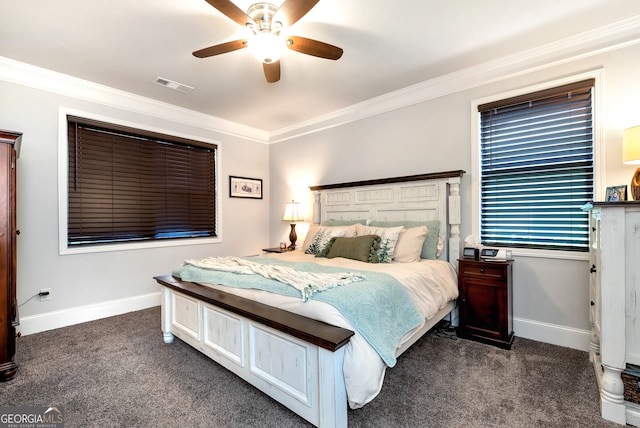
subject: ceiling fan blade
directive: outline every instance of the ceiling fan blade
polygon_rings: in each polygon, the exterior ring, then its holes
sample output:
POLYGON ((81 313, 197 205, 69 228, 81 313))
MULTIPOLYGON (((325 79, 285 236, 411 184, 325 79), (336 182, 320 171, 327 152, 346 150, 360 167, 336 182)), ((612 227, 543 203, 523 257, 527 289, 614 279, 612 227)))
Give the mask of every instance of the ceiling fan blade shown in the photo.
POLYGON ((297 36, 289 36, 287 39, 287 47, 292 50, 305 54, 327 59, 337 60, 343 55, 343 49, 326 43, 315 40, 297 36))
POLYGON ((236 40, 234 41, 228 42, 212 46, 193 52, 193 55, 199 58, 204 58, 226 53, 241 49, 247 47, 247 40, 236 40))
POLYGON ((229 0, 206 0, 209 4, 228 17, 239 24, 244 27, 248 22, 254 22, 248 15, 232 2, 229 0))
POLYGON ((283 4, 279 7, 273 19, 275 21, 279 21, 283 23, 285 27, 290 27, 305 15, 317 4, 319 0, 285 0, 283 4))
POLYGON ((280 80, 280 61, 276 61, 271 63, 263 63, 263 68, 266 79, 268 83, 274 83, 280 80))

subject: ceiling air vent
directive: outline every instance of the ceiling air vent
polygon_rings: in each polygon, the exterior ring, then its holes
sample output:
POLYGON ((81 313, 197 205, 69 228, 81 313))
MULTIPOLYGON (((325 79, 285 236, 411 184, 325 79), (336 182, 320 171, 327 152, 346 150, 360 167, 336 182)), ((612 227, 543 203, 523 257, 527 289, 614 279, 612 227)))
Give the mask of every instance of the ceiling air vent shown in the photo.
POLYGON ((155 84, 169 88, 177 91, 183 93, 187 93, 191 92, 194 88, 190 86, 186 85, 167 79, 160 77, 156 77, 153 81, 155 84))

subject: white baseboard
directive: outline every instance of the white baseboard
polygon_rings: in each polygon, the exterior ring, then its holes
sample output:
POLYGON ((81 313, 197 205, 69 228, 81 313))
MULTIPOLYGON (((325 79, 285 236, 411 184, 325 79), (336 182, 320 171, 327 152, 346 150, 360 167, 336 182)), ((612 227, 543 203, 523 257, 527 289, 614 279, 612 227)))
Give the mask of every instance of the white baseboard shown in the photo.
POLYGON ((21 317, 19 325, 17 329, 22 335, 27 335, 86 322, 148 308, 161 305, 161 293, 158 292, 124 299, 110 301, 89 305, 77 307, 30 316, 21 317))
MULTIPOLYGON (((161 305, 161 292, 124 299, 111 301, 40 314, 31 316, 21 317, 18 331, 23 335, 27 335, 113 316, 161 305)), ((524 338, 571 348, 588 352, 590 332, 586 330, 582 330, 528 319, 513 318, 514 335, 524 338)))
POLYGON ((590 331, 584 330, 532 320, 517 318, 514 317, 513 322, 514 332, 515 336, 579 350, 589 352, 590 331))

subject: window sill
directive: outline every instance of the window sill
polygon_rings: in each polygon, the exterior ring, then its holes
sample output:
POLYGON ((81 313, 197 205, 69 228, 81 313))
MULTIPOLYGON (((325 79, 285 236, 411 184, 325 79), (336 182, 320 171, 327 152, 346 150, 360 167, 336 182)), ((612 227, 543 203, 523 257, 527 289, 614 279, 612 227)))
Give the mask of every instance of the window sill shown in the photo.
POLYGON ((161 240, 115 244, 96 245, 79 247, 69 247, 64 243, 60 243, 59 255, 68 255, 94 253, 102 252, 121 251, 135 250, 155 248, 161 248, 192 245, 216 244, 222 242, 221 238, 216 237, 214 238, 172 239, 168 240, 161 240))
POLYGON ((514 257, 529 257, 534 258, 557 259, 566 260, 589 261, 589 252, 561 251, 562 250, 535 249, 517 248, 499 247, 502 248, 510 249, 514 257))

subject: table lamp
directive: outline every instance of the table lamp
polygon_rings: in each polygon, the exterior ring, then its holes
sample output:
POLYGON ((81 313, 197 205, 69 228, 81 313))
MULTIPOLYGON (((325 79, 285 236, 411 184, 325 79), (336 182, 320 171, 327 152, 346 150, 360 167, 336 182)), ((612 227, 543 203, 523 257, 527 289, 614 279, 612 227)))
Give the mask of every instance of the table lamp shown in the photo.
POLYGON ((299 203, 292 200, 286 204, 285 212, 282 221, 289 221, 291 226, 291 230, 289 236, 290 244, 288 248, 293 251, 296 247, 297 235, 295 229, 295 222, 304 221, 300 211, 299 203))

